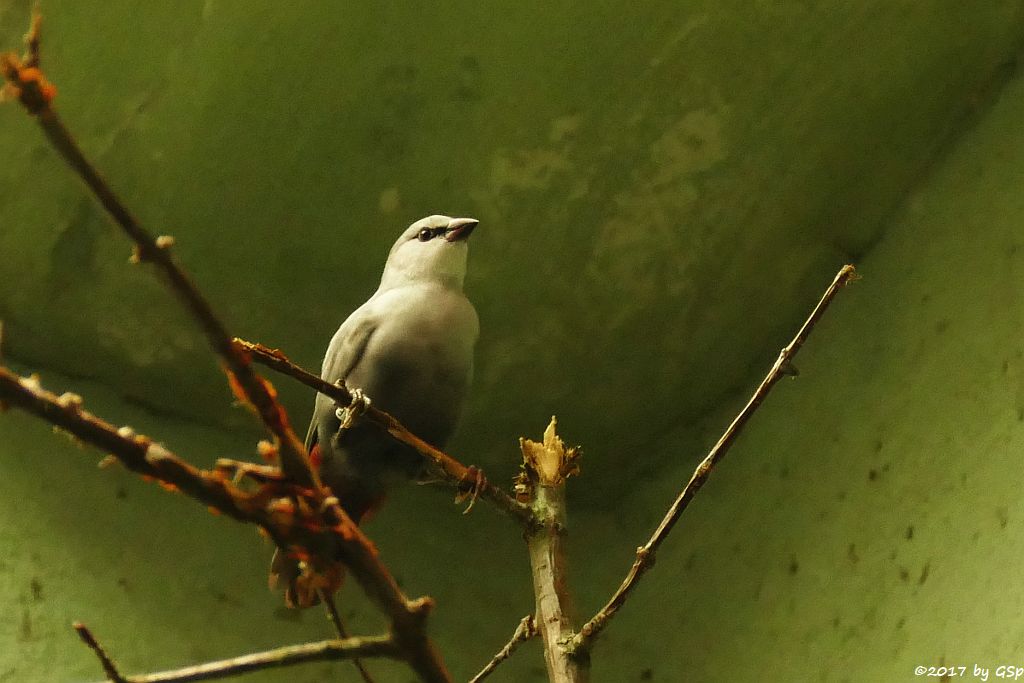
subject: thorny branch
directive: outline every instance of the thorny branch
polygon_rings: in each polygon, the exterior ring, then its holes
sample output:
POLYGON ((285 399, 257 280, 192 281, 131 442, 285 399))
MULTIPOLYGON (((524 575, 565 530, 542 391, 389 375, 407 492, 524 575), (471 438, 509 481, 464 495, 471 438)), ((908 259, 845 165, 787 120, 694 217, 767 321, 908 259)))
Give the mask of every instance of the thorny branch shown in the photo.
POLYGON ((528 615, 520 621, 511 638, 483 669, 472 678, 468 683, 479 683, 489 676, 502 662, 510 657, 520 644, 535 637, 538 633, 533 615, 528 615))
POLYGON ((356 637, 319 641, 283 647, 177 669, 138 675, 122 675, 87 627, 77 622, 74 627, 82 639, 99 658, 107 676, 107 683, 187 683, 225 678, 260 670, 264 670, 318 661, 354 660, 359 657, 384 657, 394 659, 402 659, 402 652, 391 636, 356 637))
MULTIPOLYGON (((419 438, 388 413, 377 408, 371 404, 362 417, 383 429, 395 439, 413 448, 431 464, 436 472, 443 477, 445 482, 453 486, 464 496, 471 487, 474 494, 492 503, 527 529, 536 527, 537 521, 529 506, 517 501, 501 489, 482 478, 477 480, 479 471, 465 465, 419 438)), ((340 405, 348 405, 352 399, 351 393, 342 384, 332 384, 296 365, 280 350, 236 338, 235 342, 248 353, 253 360, 292 378, 335 400, 340 405)))
POLYGON ((783 376, 797 374, 792 361, 837 294, 844 286, 857 278, 854 266, 846 264, 837 274, 813 310, 788 345, 781 350, 776 361, 744 407, 734 419, 704 459, 699 463, 691 477, 669 509, 650 539, 636 551, 636 559, 619 587, 601 610, 592 617, 569 642, 568 649, 575 656, 585 656, 597 637, 629 596, 640 578, 654 564, 655 554, 686 508, 705 482, 716 464, 724 457, 746 424, 774 386, 783 376))
POLYGON ((135 242, 134 261, 153 263, 163 274, 168 284, 202 329, 211 346, 224 362, 233 387, 253 407, 274 437, 284 475, 306 489, 297 498, 314 502, 316 519, 311 521, 316 527, 330 529, 312 546, 286 541, 303 538, 304 534, 283 535, 270 521, 265 511, 240 497, 232 497, 227 486, 210 488, 200 473, 152 442, 112 439, 109 430, 98 429, 95 423, 75 421, 79 409, 72 405, 63 408, 51 395, 30 389, 5 369, 3 387, 10 392, 2 397, 73 432, 76 426, 108 445, 115 445, 137 471, 152 469, 153 475, 202 500, 206 498, 223 503, 231 516, 261 524, 281 547, 311 551, 311 560, 340 556, 371 599, 389 616, 395 637, 408 663, 426 682, 451 680, 437 651, 425 634, 425 618, 433 602, 428 599, 408 600, 377 555, 374 547, 323 486, 271 385, 254 371, 248 356, 240 349, 193 282, 170 256, 173 237, 153 237, 143 228, 85 156, 51 104, 57 92, 38 67, 39 17, 35 15, 27 37, 28 55, 22 60, 12 53, 0 54, 0 69, 7 82, 5 91, 12 92, 39 124, 52 146, 80 177, 116 223, 135 242), (228 503, 247 503, 238 508, 228 503))

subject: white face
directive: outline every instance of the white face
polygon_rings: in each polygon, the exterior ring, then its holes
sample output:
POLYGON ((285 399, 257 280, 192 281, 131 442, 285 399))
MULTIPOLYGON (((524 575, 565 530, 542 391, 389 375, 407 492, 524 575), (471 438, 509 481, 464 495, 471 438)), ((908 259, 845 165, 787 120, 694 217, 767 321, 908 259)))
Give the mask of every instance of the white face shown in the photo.
POLYGON ((381 281, 381 289, 417 282, 432 282, 461 289, 465 275, 468 250, 467 239, 477 222, 473 219, 453 218, 442 215, 432 215, 415 222, 406 229, 395 243, 390 252, 381 281))

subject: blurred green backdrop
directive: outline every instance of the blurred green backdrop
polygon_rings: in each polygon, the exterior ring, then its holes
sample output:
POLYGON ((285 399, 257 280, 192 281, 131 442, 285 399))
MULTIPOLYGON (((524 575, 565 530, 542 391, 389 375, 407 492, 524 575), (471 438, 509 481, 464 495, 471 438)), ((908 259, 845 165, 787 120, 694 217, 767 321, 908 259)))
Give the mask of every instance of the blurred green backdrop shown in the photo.
MULTIPOLYGON (((594 681, 911 680, 915 664, 1024 664, 1024 593, 1016 580, 1024 554, 1020 453, 1024 412, 1021 288, 1024 235, 1024 82, 1015 71, 1024 29, 1021 1, 695 2, 484 3, 174 2, 45 0, 44 60, 69 127, 148 227, 177 237, 177 252, 236 334, 286 349, 296 361, 315 369, 333 329, 373 290, 388 247, 407 223, 433 212, 478 217, 467 286, 482 322, 476 384, 452 453, 506 482, 518 467, 516 436, 538 436, 553 412, 567 440, 585 445, 584 476, 571 482, 574 586, 581 613, 592 613, 618 584, 639 544, 841 264, 854 261, 866 279, 841 297, 800 358, 801 379, 781 385, 684 518, 654 569, 594 652, 594 681)), ((95 470, 98 458, 20 413, 0 417, 0 681, 99 680, 99 666, 68 627, 73 618, 88 622, 127 672, 165 668, 330 634, 321 612, 289 613, 263 585, 270 549, 255 534, 116 470, 95 470)), ((95 412, 153 435, 202 466, 221 456, 248 457, 261 433, 231 399, 203 342, 149 270, 127 266, 128 248, 17 106, 0 106, 0 307, 7 359, 56 390, 78 390, 95 412)), ((480 668, 532 608, 525 548, 512 526, 482 506, 464 518, 437 489, 408 487, 368 527, 407 591, 439 600, 432 630, 460 681, 480 668)), ((262 681, 353 680, 351 667, 336 663, 250 677, 262 681)), ((493 680, 544 681, 539 645, 531 642, 493 680)), ((0 39, 15 48, 27 23, 29 1, 0 0, 0 39)), ((350 585, 342 598, 354 631, 375 632, 382 622, 350 585)), ((275 380, 298 425, 304 425, 313 397, 283 379, 275 380)), ((373 663, 381 681, 410 681, 402 666, 373 663)))

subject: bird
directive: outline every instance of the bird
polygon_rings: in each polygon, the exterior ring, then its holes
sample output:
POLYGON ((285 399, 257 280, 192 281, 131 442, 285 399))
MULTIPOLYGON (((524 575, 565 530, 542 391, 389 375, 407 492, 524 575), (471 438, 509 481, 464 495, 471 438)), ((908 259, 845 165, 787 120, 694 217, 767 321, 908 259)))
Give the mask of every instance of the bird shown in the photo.
MULTIPOLYGON (((392 415, 416 435, 437 448, 444 448, 457 425, 472 379, 474 349, 480 331, 477 312, 462 290, 467 269, 468 239, 478 224, 477 219, 432 215, 416 221, 402 232, 389 252, 379 286, 369 299, 348 316, 331 339, 322 365, 321 378, 330 383, 343 383, 358 401, 366 399, 392 415)), ((349 428, 347 410, 322 393, 317 395, 305 443, 311 462, 350 518, 360 524, 381 504, 388 490, 399 482, 423 475, 423 459, 410 447, 394 439, 377 426, 357 421, 349 428)), ((285 604, 290 607, 308 607, 320 601, 316 589, 304 580, 298 559, 278 548, 271 565, 270 586, 285 591, 285 604)))

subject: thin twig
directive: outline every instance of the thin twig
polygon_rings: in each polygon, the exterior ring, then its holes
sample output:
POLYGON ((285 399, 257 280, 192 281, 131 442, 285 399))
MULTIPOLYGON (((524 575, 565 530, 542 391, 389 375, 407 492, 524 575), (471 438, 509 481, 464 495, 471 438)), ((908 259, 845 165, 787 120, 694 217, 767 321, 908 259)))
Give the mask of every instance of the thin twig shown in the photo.
POLYGON ((538 632, 532 615, 526 615, 519 623, 511 638, 483 669, 471 679, 468 683, 478 683, 488 677, 500 664, 511 656, 520 644, 536 636, 538 632))
POLYGON ((106 676, 111 683, 126 683, 126 679, 119 672, 113 662, 98 642, 87 626, 80 622, 75 622, 71 624, 81 639, 95 654, 99 660, 106 676))
MULTIPOLYGON (((248 357, 238 346, 195 285, 171 257, 172 238, 164 236, 155 238, 145 231, 85 156, 52 107, 56 91, 35 64, 27 65, 11 53, 0 55, 0 69, 28 113, 34 116, 53 147, 86 184, 114 220, 134 242, 136 260, 154 263, 161 271, 171 288, 205 333, 212 348, 223 360, 233 387, 251 404, 274 437, 284 473, 299 485, 312 486, 310 495, 328 527, 338 529, 333 535, 343 560, 366 593, 390 619, 396 642, 403 648, 407 662, 424 681, 442 682, 451 679, 434 645, 425 634, 425 619, 433 603, 428 599, 408 600, 378 557, 372 544, 345 513, 335 497, 328 496, 303 444, 294 431, 270 384, 255 372, 248 357)), ((335 555, 323 547, 321 557, 332 559, 335 555)), ((38 23, 33 31, 38 42, 38 23)), ((280 547, 289 548, 274 536, 280 547)))
MULTIPOLYGON (((332 594, 329 591, 319 590, 319 596, 326 609, 329 619, 334 627, 339 638, 344 640, 350 637, 338 610, 332 594)), ((376 683, 360 658, 354 657, 351 661, 359 673, 365 683, 376 683)))
POLYGON ((235 482, 247 479, 260 483, 276 482, 283 483, 287 481, 280 469, 275 466, 254 463, 226 458, 218 458, 214 465, 214 471, 229 476, 235 482))
POLYGON ((218 679, 236 676, 247 673, 272 669, 319 661, 353 660, 359 657, 380 657, 400 660, 403 654, 390 635, 355 637, 320 641, 281 647, 270 650, 158 672, 125 676, 119 673, 89 630, 78 622, 74 626, 82 638, 99 657, 107 677, 106 683, 183 683, 218 679))
MULTIPOLYGON (((363 418, 380 427, 397 440, 413 448, 431 464, 445 482, 462 492, 475 484, 475 477, 470 468, 416 436, 391 415, 370 404, 363 414, 363 418)), ((248 352, 254 361, 292 378, 344 405, 350 404, 352 397, 348 389, 339 384, 332 384, 296 365, 281 350, 269 348, 263 345, 236 338, 234 342, 248 352)), ((484 480, 477 493, 482 498, 492 503, 527 529, 532 528, 538 523, 529 506, 517 501, 500 488, 484 480)))
POLYGON ((837 274, 813 310, 788 345, 781 350, 776 361, 744 407, 734 419, 707 455, 699 464, 689 480, 673 503, 649 540, 636 550, 636 559, 619 587, 606 604, 580 630, 567 646, 574 656, 586 655, 595 640, 632 592, 641 576, 652 566, 657 551, 693 498, 706 481, 715 465, 724 457, 746 424, 774 386, 783 376, 797 374, 791 362, 839 291, 847 284, 857 278, 854 266, 846 264, 837 274))
POLYGON ((553 416, 540 443, 520 438, 523 457, 523 471, 518 484, 526 493, 541 524, 539 528, 526 534, 535 598, 535 623, 543 641, 546 666, 550 683, 586 683, 589 679, 589 658, 584 652, 582 656, 572 656, 565 646, 575 633, 574 617, 569 589, 568 563, 566 547, 567 515, 565 488, 567 478, 579 471, 577 460, 580 455, 578 448, 566 448, 562 440, 556 433, 556 420, 553 416))

